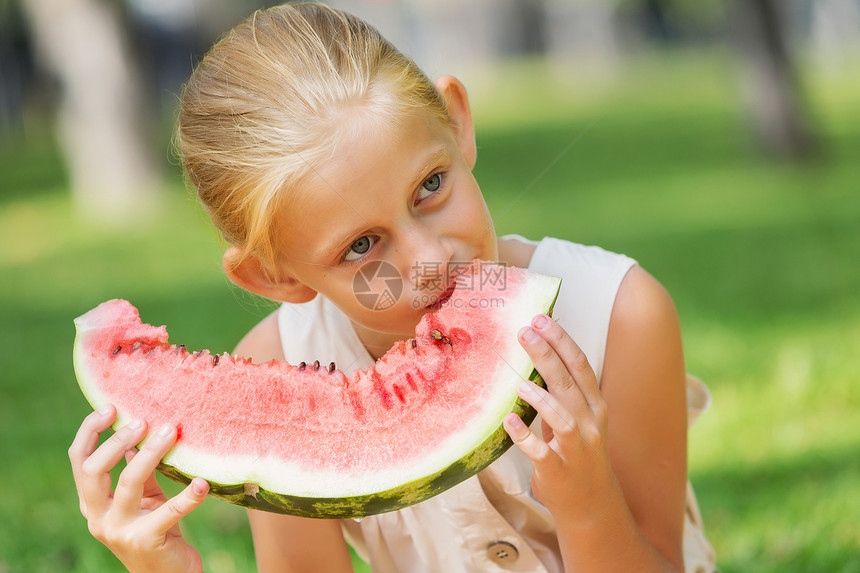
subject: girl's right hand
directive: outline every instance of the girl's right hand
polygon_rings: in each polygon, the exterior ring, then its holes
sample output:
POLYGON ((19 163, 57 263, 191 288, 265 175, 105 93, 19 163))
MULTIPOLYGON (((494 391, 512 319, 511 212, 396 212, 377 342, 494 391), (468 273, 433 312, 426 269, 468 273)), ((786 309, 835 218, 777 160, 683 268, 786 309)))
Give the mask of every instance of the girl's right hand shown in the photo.
POLYGON ((156 481, 155 468, 176 440, 176 427, 165 426, 152 435, 139 452, 133 448, 145 438, 147 424, 141 420, 136 420, 121 428, 99 447, 99 434, 108 428, 117 417, 114 406, 107 406, 85 418, 69 450, 69 455, 79 497, 81 512, 87 520, 91 534, 108 547, 130 571, 189 572, 202 572, 202 561, 198 552, 183 540, 177 523, 202 502, 208 490, 208 482, 195 477, 186 489, 171 499, 167 498, 156 481), (128 463, 121 473, 114 493, 110 471, 125 457, 128 463))

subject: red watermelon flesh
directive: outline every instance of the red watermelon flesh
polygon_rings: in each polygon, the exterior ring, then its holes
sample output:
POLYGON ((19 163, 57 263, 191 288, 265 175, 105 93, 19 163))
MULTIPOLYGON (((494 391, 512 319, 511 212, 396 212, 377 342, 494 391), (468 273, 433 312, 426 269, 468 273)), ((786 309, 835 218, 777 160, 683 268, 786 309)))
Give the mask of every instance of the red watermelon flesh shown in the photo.
POLYGON ((139 416, 155 427, 168 422, 180 427, 180 438, 159 468, 168 475, 186 483, 193 475, 208 479, 214 496, 242 505, 312 517, 353 517, 397 509, 428 498, 467 478, 495 460, 510 444, 500 421, 511 410, 533 418, 529 406, 516 397, 516 386, 534 373, 533 366, 517 340, 517 331, 539 313, 551 311, 560 281, 513 267, 504 268, 504 280, 479 281, 483 263, 474 263, 472 275, 463 275, 450 299, 440 309, 423 317, 412 339, 395 344, 371 369, 356 371, 348 378, 331 364, 292 365, 280 360, 257 365, 229 354, 213 355, 206 350, 190 353, 182 346, 170 346, 166 328, 142 324, 135 307, 123 300, 109 300, 76 320, 75 369, 83 392, 95 409, 112 402, 118 409, 117 427, 139 416))

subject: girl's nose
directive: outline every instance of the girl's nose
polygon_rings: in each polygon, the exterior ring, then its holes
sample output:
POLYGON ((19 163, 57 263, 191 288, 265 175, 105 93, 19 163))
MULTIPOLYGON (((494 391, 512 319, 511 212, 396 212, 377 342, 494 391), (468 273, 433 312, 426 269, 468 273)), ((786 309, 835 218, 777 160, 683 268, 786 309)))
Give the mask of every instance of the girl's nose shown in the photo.
POLYGON ((445 289, 454 250, 453 246, 449 240, 432 229, 425 226, 419 226, 408 236, 408 256, 409 276, 414 287, 420 290, 441 290, 445 289))

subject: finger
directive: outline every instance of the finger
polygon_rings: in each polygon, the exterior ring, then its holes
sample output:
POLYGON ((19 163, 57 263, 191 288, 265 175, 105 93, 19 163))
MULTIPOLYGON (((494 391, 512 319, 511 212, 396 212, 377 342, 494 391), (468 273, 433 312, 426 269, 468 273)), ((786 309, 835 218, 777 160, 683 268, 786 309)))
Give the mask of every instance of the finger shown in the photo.
POLYGON ((116 411, 113 406, 108 405, 95 412, 90 413, 83 421, 68 451, 70 461, 77 492, 79 497, 81 513, 86 517, 87 513, 81 487, 82 480, 81 473, 81 466, 84 460, 92 454, 98 446, 100 434, 112 424, 116 416, 116 411))
POLYGON ((193 479, 185 489, 174 497, 168 500, 145 518, 149 526, 160 535, 164 534, 199 505, 204 500, 209 489, 209 484, 203 479, 198 477, 193 479))
POLYGON ((116 411, 113 406, 109 405, 97 411, 95 411, 86 416, 77 432, 68 452, 70 460, 72 464, 73 470, 78 470, 82 462, 94 452, 98 445, 100 433, 108 429, 115 419, 116 415, 116 411))
MULTIPOLYGON (((143 489, 140 507, 143 510, 150 511, 158 507, 167 499, 156 478, 156 472, 152 471, 146 479, 143 485, 143 489)), ((129 464, 139 451, 135 450, 130 450, 126 452, 126 463, 129 464)))
POLYGON ((603 401, 595 373, 585 354, 563 327, 546 315, 537 315, 532 322, 532 327, 536 333, 552 347, 582 393, 591 408, 603 401))
POLYGON ((516 413, 510 413, 503 418, 503 426, 514 443, 536 466, 547 463, 550 458, 555 455, 547 443, 534 434, 516 413))
MULTIPOLYGON (((135 515, 141 506, 141 500, 145 493, 147 485, 151 488, 156 466, 174 443, 176 438, 176 429, 169 425, 165 425, 149 437, 139 451, 132 455, 127 467, 120 474, 114 496, 114 506, 120 515, 135 515)), ((156 482, 155 487, 157 493, 161 491, 156 482)))
POLYGON ((554 348, 531 327, 525 327, 520 330, 519 335, 521 344, 528 353, 550 392, 561 399, 568 410, 572 412, 575 417, 580 418, 590 414, 588 402, 576 383, 572 375, 554 348))
POLYGON ((112 436, 96 449, 94 453, 84 460, 81 465, 81 491, 90 518, 94 512, 98 515, 106 512, 109 507, 110 499, 112 495, 111 486, 112 481, 110 473, 111 469, 122 460, 126 451, 138 444, 144 435, 146 423, 141 420, 135 420, 121 428, 112 436))
POLYGON ((529 381, 523 381, 517 390, 519 396, 535 408, 541 418, 550 428, 554 437, 568 437, 578 435, 577 423, 573 416, 557 399, 544 389, 529 381))

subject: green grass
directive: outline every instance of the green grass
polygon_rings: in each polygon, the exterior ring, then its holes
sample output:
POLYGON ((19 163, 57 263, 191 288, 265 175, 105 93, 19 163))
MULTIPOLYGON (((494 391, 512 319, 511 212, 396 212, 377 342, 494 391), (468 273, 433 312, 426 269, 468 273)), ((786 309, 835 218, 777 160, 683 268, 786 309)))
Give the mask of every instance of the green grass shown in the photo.
MULTIPOLYGON (((766 161, 750 143, 735 95, 730 60, 719 53, 685 53, 639 58, 614 81, 565 86, 534 65, 513 66, 488 83, 472 90, 480 151, 476 172, 501 233, 515 232, 536 238, 552 235, 628 253, 665 284, 676 299, 684 329, 688 369, 707 381, 714 395, 713 408, 691 429, 690 470, 722 571, 860 571, 860 416, 860 388, 856 357, 860 342, 860 166, 860 73, 805 77, 825 149, 818 161, 800 165, 766 161)), ((124 232, 95 226, 74 216, 54 146, 38 132, 25 147, 8 137, 0 143, 0 355, 0 449, 6 493, 0 506, 0 572, 120 571, 119 563, 89 535, 79 511, 65 450, 89 408, 77 389, 71 365, 72 319, 108 297, 132 299, 145 319, 170 325, 172 339, 190 346, 225 351, 272 307, 230 286, 220 270, 221 242, 177 181, 164 217, 147 228, 124 232)), ((242 510, 210 499, 186 521, 186 531, 212 573, 254 571, 253 550, 242 510)))

